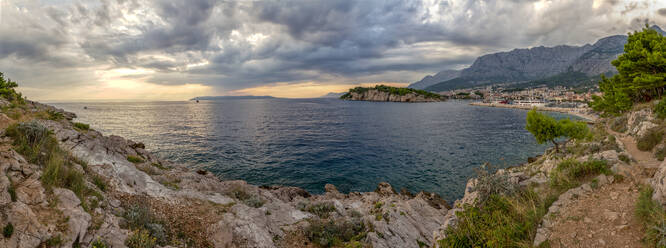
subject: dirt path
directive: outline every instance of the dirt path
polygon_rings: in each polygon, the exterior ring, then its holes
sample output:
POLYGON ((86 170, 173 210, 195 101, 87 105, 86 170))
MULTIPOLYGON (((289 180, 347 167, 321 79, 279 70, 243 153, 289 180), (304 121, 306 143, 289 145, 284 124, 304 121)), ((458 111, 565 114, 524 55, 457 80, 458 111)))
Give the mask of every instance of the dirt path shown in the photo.
POLYGON ((560 216, 553 225, 550 241, 551 247, 643 247, 644 245, 641 241, 644 231, 634 212, 635 206, 638 196, 639 185, 649 176, 651 170, 658 167, 659 163, 651 153, 638 150, 634 140, 631 136, 627 136, 608 130, 611 134, 615 135, 624 145, 627 151, 635 161, 630 164, 631 176, 620 182, 605 185, 587 194, 581 196, 568 206, 559 210, 560 216))

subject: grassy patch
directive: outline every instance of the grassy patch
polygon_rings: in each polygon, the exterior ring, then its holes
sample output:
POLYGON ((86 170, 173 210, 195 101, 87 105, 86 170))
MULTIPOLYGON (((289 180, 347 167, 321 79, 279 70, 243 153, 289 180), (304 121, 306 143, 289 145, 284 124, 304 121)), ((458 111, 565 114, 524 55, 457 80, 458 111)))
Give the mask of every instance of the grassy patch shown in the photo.
POLYGON ((618 154, 618 159, 621 161, 626 162, 624 163, 630 164, 631 160, 628 156, 624 154, 620 154, 619 156, 618 154))
POLYGON ((654 108, 654 112, 658 118, 662 119, 666 118, 666 97, 662 97, 658 104, 656 104, 654 108))
POLYGON ((73 125, 76 129, 88 131, 87 130, 91 129, 90 128, 89 124, 86 124, 78 122, 74 122, 73 125))
POLYGON ((638 138, 637 143, 637 148, 642 151, 649 151, 651 150, 662 141, 663 137, 663 131, 658 129, 659 128, 655 128, 648 130, 644 135, 638 138))
POLYGON ((239 188, 232 190, 231 195, 232 197, 244 203, 245 205, 256 208, 263 206, 264 202, 260 197, 254 194, 247 193, 247 192, 239 188))
POLYGON ((552 202, 551 198, 541 199, 538 194, 531 190, 522 190, 511 196, 494 194, 490 195, 482 207, 466 205, 462 211, 456 213, 459 221, 457 225, 446 230, 447 238, 437 241, 441 247, 530 247, 538 225, 552 202))
POLYGON ((635 212, 645 229, 644 241, 651 247, 666 247, 666 213, 660 204, 652 199, 654 191, 650 186, 643 186, 640 191, 639 197, 636 206, 635 212))
POLYGON ((655 156, 659 161, 663 161, 666 156, 666 145, 663 145, 657 148, 655 152, 655 156))
POLYGON ((580 162, 574 159, 570 159, 563 161, 551 172, 550 181, 551 186, 558 189, 566 189, 578 186, 583 181, 588 178, 602 173, 608 175, 612 174, 605 160, 593 160, 582 162, 580 162))
POLYGON ((507 174, 501 174, 491 173, 489 170, 489 164, 487 164, 476 170, 477 176, 477 181, 473 188, 474 191, 478 192, 478 196, 477 203, 482 203, 486 201, 491 195, 511 195, 518 191, 518 186, 515 184, 510 182, 507 174))
POLYGON ((143 158, 139 157, 140 156, 128 155, 127 158, 128 161, 134 163, 142 163, 144 162, 143 158))
POLYGON ((98 239, 92 242, 91 244, 91 248, 107 248, 111 246, 106 242, 98 238, 98 239))
POLYGON ((306 211, 314 214, 321 218, 328 218, 331 212, 337 211, 333 203, 331 202, 317 202, 319 203, 309 204, 303 203, 299 204, 299 209, 302 211, 306 211))
POLYGON ((13 227, 12 223, 8 223, 3 229, 3 236, 6 238, 10 238, 12 235, 14 231, 14 227, 13 227))
POLYGON ((106 192, 108 187, 108 185, 105 179, 102 177, 98 175, 94 175, 93 177, 92 175, 92 180, 93 184, 97 186, 97 188, 101 190, 102 192, 106 192))
POLYGON ((156 238, 152 237, 148 231, 146 230, 135 230, 125 241, 125 245, 126 245, 130 248, 152 248, 156 246, 156 238))
POLYGON ((366 227, 362 220, 357 218, 352 218, 354 219, 341 221, 327 220, 311 220, 309 225, 305 230, 305 234, 308 239, 315 244, 321 247, 344 247, 347 245, 358 245, 358 241, 363 240, 367 234, 366 227))
POLYGON ((29 122, 10 125, 6 130, 6 134, 14 139, 13 146, 15 150, 23 155, 28 161, 42 166, 43 172, 40 179, 44 187, 49 191, 54 187, 66 188, 72 190, 81 201, 84 209, 89 210, 87 204, 86 197, 94 195, 99 199, 103 199, 100 194, 86 186, 85 175, 74 168, 73 163, 78 160, 60 148, 55 138, 47 129, 37 122, 29 122))

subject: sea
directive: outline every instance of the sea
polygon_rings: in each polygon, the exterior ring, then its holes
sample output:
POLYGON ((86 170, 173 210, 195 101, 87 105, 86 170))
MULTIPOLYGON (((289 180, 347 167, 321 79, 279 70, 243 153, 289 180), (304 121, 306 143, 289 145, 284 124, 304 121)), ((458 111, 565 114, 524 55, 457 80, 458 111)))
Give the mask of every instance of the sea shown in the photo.
MULTIPOLYGON (((404 188, 414 193, 421 191, 436 192, 449 202, 462 197, 467 180, 476 175, 476 170, 485 163, 490 163, 495 170, 527 162, 528 158, 542 153, 548 146, 538 144, 525 127, 526 110, 471 106, 468 101, 452 101, 432 103, 407 103, 346 101, 335 99, 275 99, 231 99, 192 101, 51 103, 56 106, 77 114, 75 121, 86 123, 106 135, 117 135, 146 144, 147 149, 168 160, 196 168, 205 168, 224 180, 243 180, 256 185, 284 185, 301 187, 314 194, 323 193, 325 184, 333 184, 342 192, 358 192, 373 191, 379 182, 388 182, 398 191, 404 188)), ((549 113, 557 118, 569 117, 565 114, 549 113)))

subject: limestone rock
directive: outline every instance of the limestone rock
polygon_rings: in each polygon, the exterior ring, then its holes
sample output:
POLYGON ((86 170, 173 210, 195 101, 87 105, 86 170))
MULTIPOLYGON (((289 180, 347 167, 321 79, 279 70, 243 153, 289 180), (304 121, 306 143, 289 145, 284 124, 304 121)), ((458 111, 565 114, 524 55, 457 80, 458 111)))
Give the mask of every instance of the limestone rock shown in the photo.
POLYGON ((55 188, 53 191, 58 200, 58 208, 68 219, 68 229, 66 236, 65 245, 68 247, 72 245, 77 240, 81 241, 85 236, 89 226, 90 226, 91 216, 81 207, 81 203, 77 196, 72 191, 67 189, 55 188))

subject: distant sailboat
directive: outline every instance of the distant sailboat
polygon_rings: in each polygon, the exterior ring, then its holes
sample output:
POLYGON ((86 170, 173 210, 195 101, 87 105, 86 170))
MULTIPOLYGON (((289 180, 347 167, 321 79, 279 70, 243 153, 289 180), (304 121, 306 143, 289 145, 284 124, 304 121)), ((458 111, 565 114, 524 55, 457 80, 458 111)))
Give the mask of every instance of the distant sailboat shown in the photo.
POLYGON ((196 103, 199 103, 199 100, 197 98, 196 103))

